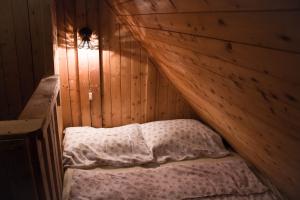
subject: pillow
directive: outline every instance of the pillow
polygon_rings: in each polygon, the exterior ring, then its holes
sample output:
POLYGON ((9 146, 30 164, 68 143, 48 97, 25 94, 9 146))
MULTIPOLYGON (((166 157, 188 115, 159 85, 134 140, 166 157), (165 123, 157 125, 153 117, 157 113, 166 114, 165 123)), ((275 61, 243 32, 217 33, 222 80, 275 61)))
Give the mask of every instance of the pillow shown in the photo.
POLYGON ((219 135, 203 124, 196 120, 188 119, 179 119, 173 120, 159 121, 147 123, 141 125, 142 132, 147 145, 153 153, 155 161, 159 163, 163 163, 168 160, 172 160, 176 161, 188 159, 199 158, 218 158, 223 157, 229 154, 229 151, 226 150, 219 135))
POLYGON ((81 127, 72 127, 65 130, 63 161, 65 167, 88 168, 105 166, 118 167, 124 167, 142 164, 152 161, 153 157, 151 152, 147 146, 144 140, 138 124, 129 125, 113 128, 103 128, 81 127))

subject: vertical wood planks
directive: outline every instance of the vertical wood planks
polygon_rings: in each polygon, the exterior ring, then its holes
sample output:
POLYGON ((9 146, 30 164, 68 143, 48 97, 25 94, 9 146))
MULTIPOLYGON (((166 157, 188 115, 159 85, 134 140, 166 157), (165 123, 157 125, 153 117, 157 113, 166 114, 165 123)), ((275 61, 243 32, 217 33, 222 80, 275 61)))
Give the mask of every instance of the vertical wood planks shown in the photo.
POLYGON ((111 117, 112 108, 111 105, 111 86, 110 65, 110 48, 109 44, 111 35, 109 30, 112 29, 112 19, 111 17, 105 18, 105 16, 110 16, 111 14, 106 4, 102 4, 103 6, 101 14, 101 31, 102 41, 101 39, 102 47, 102 82, 101 80, 102 86, 102 119, 103 127, 110 127, 112 118, 111 117))
MULTIPOLYGON (((67 60, 68 70, 69 89, 70 101, 71 107, 67 108, 71 110, 72 122, 72 126, 81 126, 81 115, 80 102, 79 81, 77 57, 77 34, 75 10, 75 0, 64 0, 64 10, 63 14, 65 15, 65 28, 59 31, 65 34, 65 42, 59 46, 62 46, 59 48, 64 48, 64 45, 66 45, 67 55, 63 58, 67 60)), ((59 5, 62 2, 58 2, 59 5)), ((64 76, 63 74, 60 75, 64 76)), ((66 79, 67 78, 61 78, 66 79)))
POLYGON ((43 1, 35 0, 12 0, 10 1, 5 1, 1 6, 1 12, 2 14, 0 20, 1 25, 0 30, 0 59, 2 63, 0 66, 1 73, 3 76, 1 81, 3 81, 0 91, 5 91, 6 98, 0 101, 0 107, 4 107, 0 111, 0 117, 4 119, 15 119, 32 94, 39 81, 43 76, 53 74, 54 66, 53 60, 54 44, 56 41, 53 35, 55 28, 54 18, 51 17, 55 15, 55 9, 53 8, 54 0, 47 0, 43 1))
POLYGON ((121 78, 120 63, 121 59, 120 52, 120 24, 114 20, 112 25, 112 29, 110 31, 110 40, 109 44, 110 49, 109 53, 110 55, 109 59, 110 59, 110 70, 111 82, 111 119, 112 117, 111 125, 113 126, 117 126, 121 125, 122 119, 121 98, 121 78))
POLYGON ((147 85, 146 90, 147 90, 146 109, 146 121, 153 121, 157 118, 155 116, 156 100, 156 96, 157 98, 156 92, 157 82, 158 84, 157 78, 158 72, 156 68, 151 60, 148 60, 148 67, 147 76, 148 74, 147 81, 147 85))
POLYGON ((55 38, 53 37, 53 33, 56 33, 55 29, 57 28, 53 26, 57 25, 51 21, 54 20, 55 14, 55 10, 53 10, 55 6, 55 0, 45 0, 41 2, 40 6, 41 12, 42 10, 41 17, 42 17, 39 25, 39 29, 42 29, 43 39, 40 43, 44 45, 43 52, 44 55, 43 60, 43 66, 42 64, 43 72, 41 78, 55 74, 54 73, 54 50, 55 52, 54 46, 55 38))
MULTIPOLYGON (((1 178, 0 182, 1 190, 1 199, 29 199, 36 200, 40 199, 38 196, 34 176, 34 172, 31 166, 31 152, 28 151, 30 147, 28 143, 29 139, 20 139, 16 140, 0 140, 0 147, 1 166, 0 174, 1 178)), ((1 129, 7 125, 3 123, 1 129)), ((17 126, 18 121, 14 124, 17 126)))
POLYGON ((44 44, 44 35, 45 33, 43 27, 43 10, 41 1, 37 0, 28 0, 29 15, 30 25, 30 29, 32 46, 33 62, 34 70, 35 84, 38 84, 40 80, 44 75, 45 71, 44 65, 45 65, 44 61, 45 57, 44 52, 44 48, 41 48, 42 44, 44 44))
MULTIPOLYGON (((167 110, 168 108, 167 114, 167 118, 169 119, 176 118, 176 112, 177 96, 179 95, 176 90, 175 88, 169 80, 168 97, 168 105, 167 110)), ((186 109, 188 110, 189 105, 186 105, 186 109)))
POLYGON ((0 108, 1 112, 0 116, 0 120, 5 120, 5 119, 8 114, 7 100, 6 89, 5 85, 4 72, 2 64, 3 60, 1 53, 1 46, 0 49, 0 96, 3 98, 0 98, 0 108))
POLYGON ((134 123, 138 123, 140 122, 141 112, 140 105, 141 107, 141 75, 140 77, 141 69, 141 65, 140 61, 141 57, 141 48, 138 42, 134 40, 132 41, 131 58, 131 122, 134 123))
POLYGON ((22 97, 22 104, 24 105, 32 94, 34 90, 34 78, 33 69, 32 56, 32 52, 24 49, 28 49, 27 48, 31 49, 31 42, 29 25, 27 5, 27 1, 21 0, 12 0, 13 22, 15 29, 15 41, 16 49, 18 64, 20 84, 20 89, 22 97))
POLYGON ((61 72, 62 86, 67 85, 68 86, 62 89, 63 105, 65 126, 71 126, 85 125, 97 127, 109 127, 132 123, 136 122, 139 123, 161 119, 168 119, 175 118, 176 109, 170 109, 174 102, 168 103, 170 98, 175 102, 175 90, 169 89, 170 85, 168 80, 158 72, 155 65, 151 62, 148 54, 134 38, 128 29, 120 22, 103 1, 79 1, 64 0, 65 18, 64 26, 60 22, 59 28, 60 38, 60 49, 64 49, 59 56, 62 62, 66 67, 61 72), (101 44, 97 50, 78 50, 76 45, 81 41, 78 35, 78 30, 86 25, 92 29, 94 33, 93 42, 101 44), (92 92, 93 97, 93 101, 88 101, 88 92, 92 92), (155 116, 155 110, 161 114, 155 116), (69 89, 69 94, 63 92, 69 89), (160 101, 156 102, 156 97, 160 101))
POLYGON ((58 46, 59 60, 59 71, 61 83, 61 103, 62 107, 63 123, 63 127, 67 127, 72 125, 72 119, 73 115, 72 115, 70 94, 69 79, 69 75, 68 62, 66 50, 67 44, 67 40, 65 31, 66 29, 64 11, 65 6, 62 0, 57 5, 57 18, 60 23, 58 23, 58 42, 59 48, 58 46))
MULTIPOLYGON (((90 126, 91 124, 91 114, 90 110, 89 91, 90 86, 89 79, 89 63, 88 56, 89 50, 85 49, 78 49, 78 67, 80 76, 79 77, 80 97, 81 109, 81 113, 82 125, 85 126, 90 126)), ((80 0, 76 0, 76 15, 77 31, 78 31, 82 28, 87 26, 87 2, 85 1, 80 0)), ((79 35, 77 37, 77 44, 81 43, 81 39, 79 35)))
MULTIPOLYGON (((39 176, 40 175, 42 180, 41 180, 37 183, 40 184, 40 191, 39 191, 43 199, 49 200, 52 199, 52 195, 50 189, 50 179, 46 171, 46 161, 44 156, 43 155, 42 141, 38 140, 35 140, 30 143, 31 148, 34 153, 32 153, 32 157, 34 158, 37 163, 37 160, 40 164, 41 165, 35 168, 39 168, 40 172, 39 176)), ((36 174, 37 172, 39 170, 36 170, 36 174)))
POLYGON ((109 51, 104 51, 102 52, 103 64, 103 79, 102 83, 103 83, 102 106, 102 112, 103 122, 102 122, 104 127, 110 127, 111 125, 111 92, 110 87, 111 83, 110 78, 110 72, 109 55, 109 51))
POLYGON ((140 84, 140 97, 141 105, 140 103, 141 110, 140 123, 144 123, 146 122, 147 108, 147 104, 146 106, 147 100, 147 86, 148 68, 148 56, 146 52, 143 48, 141 48, 140 63, 140 77, 141 75, 140 84))
POLYGON ((176 108, 175 106, 176 114, 176 118, 181 118, 183 117, 185 112, 184 111, 184 101, 182 97, 181 99, 179 95, 177 95, 176 102, 176 108))
POLYGON ((63 108, 64 122, 65 126, 79 126, 83 124, 88 126, 101 127, 102 125, 101 112, 101 99, 100 76, 100 69, 99 40, 98 36, 100 32, 99 28, 100 24, 99 9, 99 4, 97 0, 89 1, 76 1, 66 0, 57 2, 58 22, 58 31, 59 49, 65 49, 66 47, 66 54, 61 50, 59 54, 59 58, 64 61, 68 72, 61 72, 62 83, 69 83, 69 96, 61 101, 70 101, 70 106, 63 108), (93 50, 87 49, 78 49, 77 46, 81 41, 78 31, 82 28, 87 26, 92 29, 93 33, 92 37, 92 41, 95 47, 93 50), (59 12, 60 12, 65 21, 62 22, 59 18, 59 12), (89 93, 92 93, 92 100, 89 99, 89 93), (59 11, 64 4, 62 12, 59 11), (71 117, 71 124, 69 118, 71 117))
POLYGON ((158 78, 159 80, 158 91, 157 97, 158 95, 157 106, 157 117, 159 120, 163 120, 168 119, 168 106, 169 102, 168 95, 169 86, 169 82, 164 75, 160 74, 159 74, 158 78))
POLYGON ((90 27, 93 32, 92 38, 95 49, 89 50, 88 53, 89 76, 89 81, 90 91, 92 94, 92 98, 90 107, 91 117, 91 125, 94 127, 102 127, 101 111, 101 107, 100 84, 100 71, 99 44, 99 39, 100 35, 99 24, 100 17, 99 12, 99 5, 98 0, 90 0, 88 1, 87 2, 87 8, 88 12, 87 15, 87 19, 88 27, 90 27))
POLYGON ((121 94, 122 106, 121 104, 122 110, 122 124, 129 124, 131 121, 131 50, 130 52, 131 46, 131 40, 133 39, 130 33, 126 28, 125 26, 121 26, 120 28, 120 32, 121 60, 121 94))
POLYGON ((8 119, 16 117, 21 110, 22 106, 22 101, 20 91, 19 72, 17 60, 17 56, 15 47, 15 43, 16 31, 14 25, 13 19, 14 19, 12 11, 13 8, 10 1, 5 1, 1 6, 0 10, 1 14, 1 25, 0 29, 1 47, 2 64, 4 77, 4 81, 6 82, 6 91, 8 112, 9 116, 6 116, 8 119))

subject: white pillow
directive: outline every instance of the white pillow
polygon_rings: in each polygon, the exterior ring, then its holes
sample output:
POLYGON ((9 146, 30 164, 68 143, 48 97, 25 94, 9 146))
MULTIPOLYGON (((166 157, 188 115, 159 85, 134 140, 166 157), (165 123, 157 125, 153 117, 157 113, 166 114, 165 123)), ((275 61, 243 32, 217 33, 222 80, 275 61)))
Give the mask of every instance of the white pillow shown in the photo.
POLYGON ((88 168, 106 166, 119 167, 123 167, 137 165, 153 161, 153 155, 145 143, 138 124, 132 124, 114 128, 102 128, 80 127, 72 127, 65 130, 63 161, 65 167, 88 168))
POLYGON ((181 160, 197 158, 218 158, 223 157, 229 154, 229 151, 226 150, 223 144, 220 136, 209 128, 200 122, 196 120, 188 119, 179 119, 175 120, 158 121, 146 123, 141 125, 141 129, 145 140, 148 146, 153 153, 156 162, 161 163, 165 162, 168 160, 173 160, 177 161, 181 160))

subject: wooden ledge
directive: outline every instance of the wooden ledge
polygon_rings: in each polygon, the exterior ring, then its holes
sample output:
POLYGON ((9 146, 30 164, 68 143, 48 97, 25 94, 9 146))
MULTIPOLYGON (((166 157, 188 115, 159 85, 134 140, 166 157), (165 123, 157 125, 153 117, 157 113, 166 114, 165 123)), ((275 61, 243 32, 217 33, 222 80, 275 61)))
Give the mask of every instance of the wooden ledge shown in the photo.
POLYGON ((17 120, 4 121, 0 121, 0 139, 4 139, 21 138, 25 136, 29 136, 35 134, 42 131, 37 131, 43 129, 44 123, 47 123, 49 120, 49 116, 53 107, 56 103, 56 99, 58 95, 59 89, 59 76, 54 75, 46 78, 42 79, 32 96, 29 100, 24 109, 17 120))
POLYGON ((59 76, 55 75, 42 79, 37 88, 23 110, 19 117, 19 119, 23 120, 28 119, 42 119, 46 120, 51 108, 56 101, 57 96, 59 91, 59 76))
POLYGON ((22 137, 37 134, 38 130, 40 130, 42 127, 43 123, 43 119, 32 119, 30 120, 16 120, 4 121, 0 121, 0 139, 9 139, 19 137, 17 136, 22 137))

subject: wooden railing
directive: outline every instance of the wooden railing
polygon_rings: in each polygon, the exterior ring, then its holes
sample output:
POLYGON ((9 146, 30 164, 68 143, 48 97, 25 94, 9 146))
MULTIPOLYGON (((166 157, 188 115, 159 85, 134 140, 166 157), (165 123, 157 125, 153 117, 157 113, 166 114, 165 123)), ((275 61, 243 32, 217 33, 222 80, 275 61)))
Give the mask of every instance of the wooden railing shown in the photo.
POLYGON ((17 120, 9 121, 0 121, 0 189, 1 199, 25 199, 60 200, 62 196, 63 180, 62 153, 61 147, 62 133, 58 112, 59 98, 59 80, 58 76, 52 76, 42 80, 31 98, 17 120))

